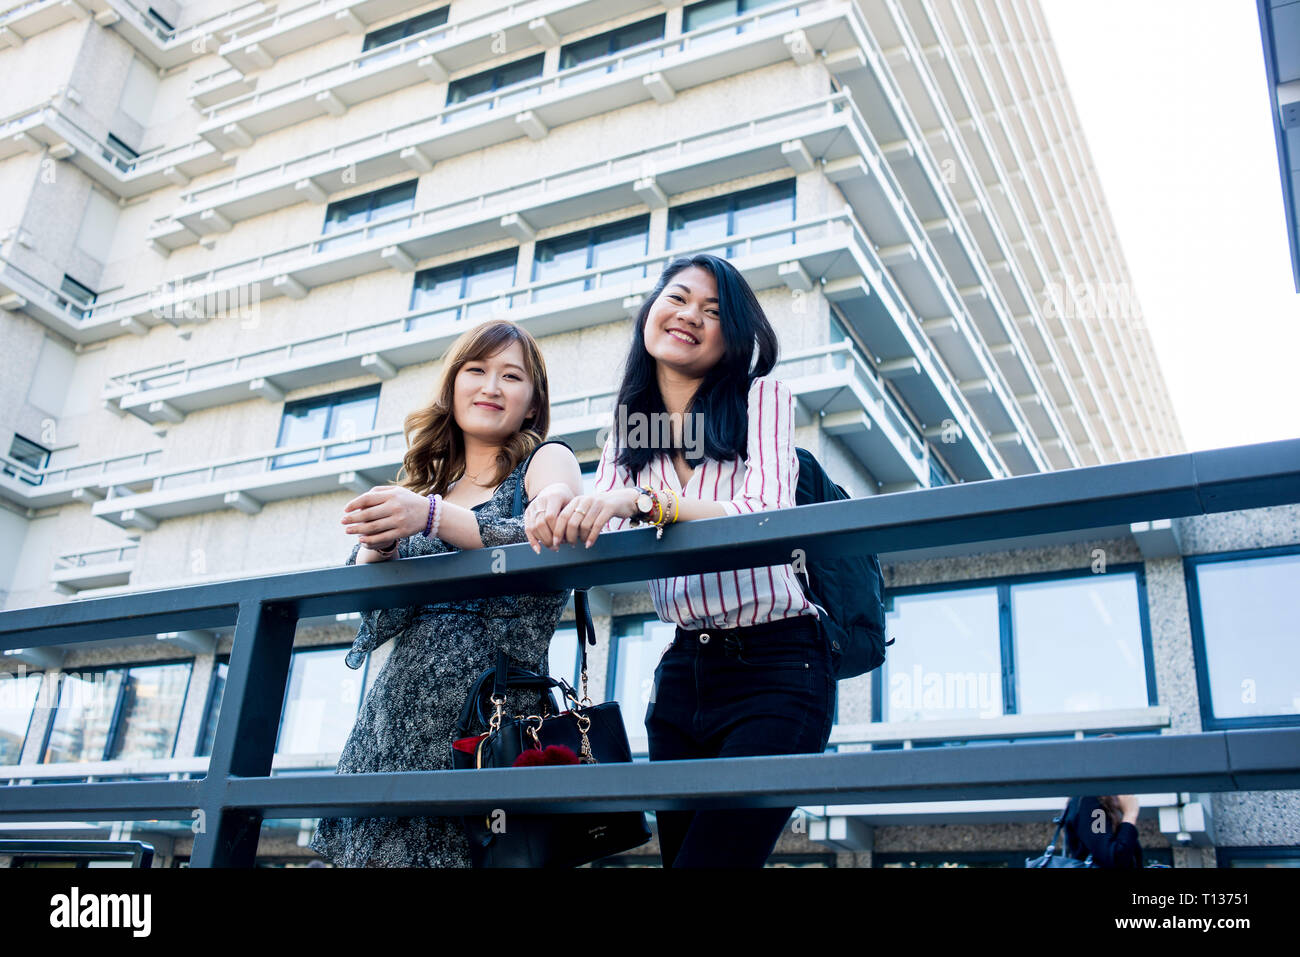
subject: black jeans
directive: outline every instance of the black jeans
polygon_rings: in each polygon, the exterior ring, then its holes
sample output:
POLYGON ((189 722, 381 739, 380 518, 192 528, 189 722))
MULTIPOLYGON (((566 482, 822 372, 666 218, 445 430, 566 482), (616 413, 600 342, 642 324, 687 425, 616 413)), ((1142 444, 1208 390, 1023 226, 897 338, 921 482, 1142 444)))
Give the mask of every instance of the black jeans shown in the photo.
MULTIPOLYGON (((677 631, 674 641, 658 665, 646 718, 650 761, 823 752, 828 741, 835 712, 836 685, 829 650, 810 616, 799 616, 732 630, 677 631)), ((712 809, 657 812, 663 867, 760 867, 766 862, 794 808, 712 809)))

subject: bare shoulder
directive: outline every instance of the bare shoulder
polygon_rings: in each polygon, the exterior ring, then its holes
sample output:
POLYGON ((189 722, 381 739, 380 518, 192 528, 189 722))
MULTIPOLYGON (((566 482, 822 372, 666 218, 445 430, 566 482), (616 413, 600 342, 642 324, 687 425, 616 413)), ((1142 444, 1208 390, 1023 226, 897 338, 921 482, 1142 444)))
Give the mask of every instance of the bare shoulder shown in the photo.
POLYGON ((558 442, 551 442, 538 448, 533 455, 525 476, 525 489, 530 499, 544 486, 549 484, 569 470, 580 472, 576 457, 570 448, 558 442))

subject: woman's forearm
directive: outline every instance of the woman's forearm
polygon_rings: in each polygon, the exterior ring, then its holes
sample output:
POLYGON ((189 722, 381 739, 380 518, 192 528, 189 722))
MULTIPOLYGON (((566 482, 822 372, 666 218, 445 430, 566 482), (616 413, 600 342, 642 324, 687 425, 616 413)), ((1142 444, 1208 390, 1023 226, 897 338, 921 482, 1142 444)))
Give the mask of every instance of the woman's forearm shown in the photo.
MULTIPOLYGON (((700 520, 717 517, 722 517, 728 514, 721 502, 698 499, 677 495, 680 505, 677 515, 677 522, 700 520)), ((677 506, 673 494, 660 493, 660 498, 667 512, 666 521, 671 523, 677 506)))

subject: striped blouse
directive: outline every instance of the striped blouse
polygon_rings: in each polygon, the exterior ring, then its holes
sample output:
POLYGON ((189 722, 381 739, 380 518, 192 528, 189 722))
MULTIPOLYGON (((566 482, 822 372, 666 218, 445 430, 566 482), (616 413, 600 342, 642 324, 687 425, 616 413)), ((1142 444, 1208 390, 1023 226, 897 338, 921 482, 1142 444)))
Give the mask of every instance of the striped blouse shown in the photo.
MULTIPOLYGON (((615 466, 614 433, 605 442, 593 489, 598 492, 641 485, 671 488, 684 498, 722 502, 728 516, 794 506, 798 475, 798 462, 793 438, 795 399, 791 389, 773 377, 755 378, 748 393, 748 453, 746 461, 703 459, 683 488, 669 452, 663 451, 634 477, 625 466, 615 466)), ((662 621, 675 623, 686 630, 738 628, 799 615, 817 616, 817 610, 806 600, 790 564, 651 580, 649 584, 654 607, 662 621)), ((630 520, 614 516, 602 531, 616 531, 632 527, 630 520)))

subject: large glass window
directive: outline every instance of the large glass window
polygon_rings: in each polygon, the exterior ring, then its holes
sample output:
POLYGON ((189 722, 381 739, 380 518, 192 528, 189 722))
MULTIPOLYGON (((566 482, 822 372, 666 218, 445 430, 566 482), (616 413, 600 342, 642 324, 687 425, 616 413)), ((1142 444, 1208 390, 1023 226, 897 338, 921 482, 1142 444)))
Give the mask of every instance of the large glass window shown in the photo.
POLYGON ((1131 574, 1091 575, 1086 578, 1022 583, 1010 587, 1012 632, 1014 643, 1017 712, 1022 714, 1090 711, 1146 706, 1148 699, 1141 616, 1135 579, 1131 574))
MULTIPOLYGON (((768 6, 778 3, 784 0, 704 0, 686 7, 683 12, 683 32, 688 32, 768 6)), ((786 15, 792 17, 796 15, 797 10, 791 9, 786 15)))
POLYGON ((541 241, 536 244, 532 278, 536 282, 548 282, 594 269, 600 272, 567 282, 556 282, 535 289, 533 296, 535 302, 546 301, 646 277, 646 264, 617 268, 623 264, 644 256, 648 249, 649 216, 642 216, 626 221, 597 227, 554 239, 541 241))
POLYGON ((890 722, 992 717, 1003 714, 1001 653, 997 588, 980 588, 897 596, 887 617, 887 633, 896 643, 889 647, 883 670, 882 720, 890 722))
POLYGON ((65 274, 60 285, 59 302, 69 314, 78 318, 83 318, 91 312, 91 308, 97 299, 97 293, 85 285, 65 274))
POLYGON ((510 289, 515 283, 515 269, 518 256, 517 247, 462 262, 450 264, 420 271, 415 275, 410 309, 421 313, 407 319, 407 330, 463 319, 484 319, 490 317, 499 297, 495 294, 510 289), (477 300, 469 303, 463 303, 467 299, 477 300))
POLYGON ((211 679, 203 731, 200 738, 196 754, 200 756, 211 755, 215 738, 216 728, 228 672, 228 656, 223 660, 219 660, 215 663, 211 679))
MULTIPOLYGON (((322 233, 327 234, 342 232, 372 222, 413 210, 416 191, 416 180, 411 181, 331 203, 327 207, 322 233)), ((318 242, 316 246, 318 252, 363 239, 364 232, 356 232, 348 235, 318 242)), ((395 224, 369 231, 371 235, 380 235, 383 230, 404 228, 407 220, 400 220, 395 224)))
POLYGON ((893 590, 887 598, 887 633, 896 640, 875 680, 874 720, 887 722, 987 718, 1005 714, 1045 714, 1147 707, 1156 700, 1142 576, 1138 567, 1113 567, 1106 574, 1059 574, 970 583, 938 590, 921 587, 893 590))
POLYGON ((1294 723, 1300 720, 1300 554, 1292 546, 1255 555, 1199 556, 1185 560, 1203 722, 1207 728, 1294 723))
POLYGON ((340 752, 354 724, 361 700, 363 676, 346 666, 344 661, 349 647, 341 647, 295 651, 292 659, 276 750, 279 754, 316 754, 340 752))
POLYGON ((769 232, 776 227, 795 218, 795 180, 790 179, 780 182, 669 209, 668 249, 686 252, 710 252, 724 259, 791 245, 796 237, 793 231, 769 232), (729 243, 721 242, 733 237, 743 241, 729 243), (758 233, 764 233, 751 240, 746 238, 758 233))
MULTIPOLYGON (((426 12, 397 23, 371 32, 366 35, 363 44, 363 52, 392 43, 405 38, 445 24, 448 17, 448 7, 444 7, 426 12)), ((367 58, 367 64, 383 57, 378 56, 373 58, 367 58)))
POLYGON ((172 664, 139 666, 62 674, 57 707, 42 759, 45 763, 169 757, 173 754, 191 668, 190 661, 172 664))
POLYGON ((656 617, 638 616, 614 620, 611 660, 607 670, 607 696, 618 701, 634 753, 645 753, 647 748, 647 733, 644 721, 653 687, 654 674, 662 654, 674 638, 675 625, 661 621, 656 617))
POLYGON ((569 626, 557 629, 549 647, 549 673, 552 677, 566 679, 576 690, 578 687, 580 666, 579 665, 577 635, 576 628, 569 626))
MULTIPOLYGON (((565 45, 561 50, 559 68, 563 72, 584 63, 662 39, 664 35, 665 16, 661 15, 565 45)), ((656 49, 641 56, 624 58, 624 66, 662 56, 662 50, 656 49)), ((583 76, 602 76, 613 69, 615 64, 611 62, 603 69, 583 70, 583 76)))
POLYGON ((42 675, 38 674, 0 675, 0 765, 10 765, 19 763, 42 680, 42 675))
POLYGON ((539 53, 531 57, 453 81, 449 84, 446 103, 448 107, 480 98, 483 102, 444 115, 443 122, 457 121, 493 109, 496 104, 503 108, 541 92, 541 87, 536 87, 501 96, 495 100, 489 94, 504 90, 542 75, 544 54, 539 53))
MULTIPOLYGON (((380 386, 376 385, 332 395, 286 403, 276 447, 294 446, 338 438, 347 438, 369 432, 374 428, 380 386)), ((272 461, 271 468, 282 468, 314 463, 322 459, 318 449, 306 449, 298 452, 275 456, 272 461)), ((324 451, 324 459, 331 459, 370 452, 373 438, 328 446, 324 451)))

